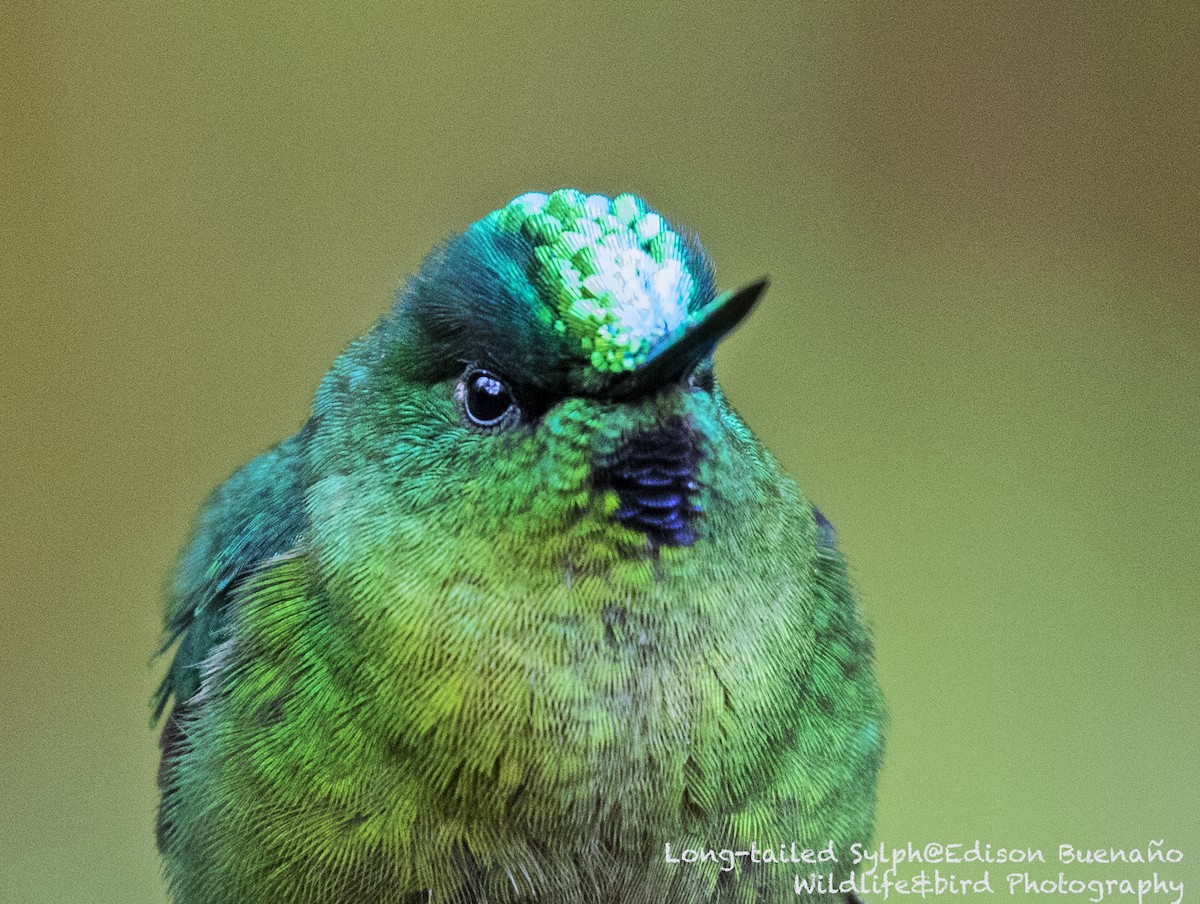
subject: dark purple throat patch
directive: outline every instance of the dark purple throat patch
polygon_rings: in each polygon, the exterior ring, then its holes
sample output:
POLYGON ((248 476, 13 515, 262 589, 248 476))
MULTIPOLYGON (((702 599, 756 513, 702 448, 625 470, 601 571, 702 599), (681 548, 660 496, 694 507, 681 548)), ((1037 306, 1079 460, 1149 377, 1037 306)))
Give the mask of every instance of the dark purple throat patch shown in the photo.
POLYGON ((629 435, 621 447, 597 469, 596 480, 598 487, 615 490, 621 504, 613 517, 625 526, 645 533, 654 546, 690 546, 697 538, 696 523, 702 511, 698 498, 697 472, 700 452, 693 433, 680 417, 659 428, 629 435))

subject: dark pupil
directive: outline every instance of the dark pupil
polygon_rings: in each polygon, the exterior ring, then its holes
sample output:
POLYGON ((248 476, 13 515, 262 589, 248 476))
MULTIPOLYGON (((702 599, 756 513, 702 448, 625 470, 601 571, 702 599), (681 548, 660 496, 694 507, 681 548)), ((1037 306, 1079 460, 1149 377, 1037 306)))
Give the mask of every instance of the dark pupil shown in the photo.
POLYGON ((499 420, 512 405, 512 397, 502 382, 489 374, 477 374, 470 379, 466 398, 468 414, 477 422, 483 425, 489 425, 499 420))

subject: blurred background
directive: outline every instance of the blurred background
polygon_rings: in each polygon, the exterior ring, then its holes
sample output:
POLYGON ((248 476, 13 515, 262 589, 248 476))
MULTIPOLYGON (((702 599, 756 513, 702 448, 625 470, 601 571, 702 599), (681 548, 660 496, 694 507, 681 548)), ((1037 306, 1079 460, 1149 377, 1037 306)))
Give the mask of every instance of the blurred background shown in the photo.
POLYGON ((742 4, 541 3, 504 11, 451 4, 37 4, 6 0, 0 43, 0 291, 3 295, 0 562, 0 900, 16 902, 165 902, 152 831, 157 753, 146 702, 162 670, 148 661, 159 639, 161 582, 205 493, 247 458, 300 426, 319 378, 347 342, 370 326, 434 242, 523 191, 569 185, 610 194, 630 189, 704 237, 724 288, 770 273, 768 302, 720 351, 719 372, 733 402, 836 525, 874 629, 892 720, 876 833, 886 842, 979 840, 999 846, 1139 847, 1156 838, 1186 854, 1168 873, 1200 887, 1200 682, 1197 527, 1200 522, 1200 117, 1200 8, 1194 3, 877 2, 742 4))

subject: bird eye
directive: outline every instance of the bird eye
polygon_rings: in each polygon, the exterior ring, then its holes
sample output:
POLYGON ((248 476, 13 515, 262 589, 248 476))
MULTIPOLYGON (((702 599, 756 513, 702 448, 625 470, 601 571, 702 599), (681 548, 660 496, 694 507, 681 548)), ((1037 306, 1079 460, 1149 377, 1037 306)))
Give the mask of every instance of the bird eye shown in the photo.
POLYGON ((512 392, 502 380, 486 370, 472 370, 467 373, 463 380, 462 399, 465 412, 469 420, 474 424, 481 427, 490 428, 505 426, 511 423, 521 415, 512 392))

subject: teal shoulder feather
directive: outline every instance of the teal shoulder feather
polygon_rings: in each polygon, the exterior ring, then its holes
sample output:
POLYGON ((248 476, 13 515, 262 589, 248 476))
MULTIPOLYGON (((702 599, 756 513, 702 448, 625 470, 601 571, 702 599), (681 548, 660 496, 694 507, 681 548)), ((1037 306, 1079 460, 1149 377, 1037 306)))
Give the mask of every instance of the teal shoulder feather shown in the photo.
POLYGON ((192 535, 178 563, 169 588, 165 617, 165 639, 160 655, 178 643, 173 660, 153 699, 153 719, 157 722, 173 697, 178 704, 187 700, 199 690, 201 665, 222 638, 229 619, 228 609, 234 586, 265 560, 294 548, 304 533, 306 521, 303 502, 302 449, 305 435, 302 431, 249 462, 213 492, 205 504, 192 535))

